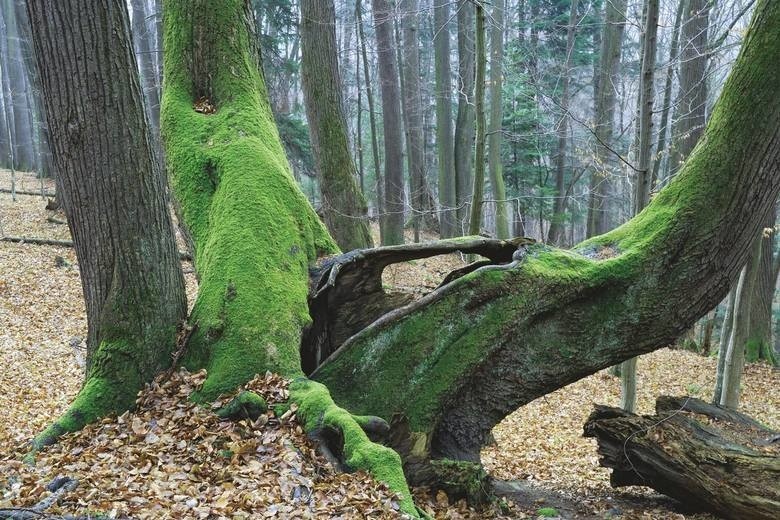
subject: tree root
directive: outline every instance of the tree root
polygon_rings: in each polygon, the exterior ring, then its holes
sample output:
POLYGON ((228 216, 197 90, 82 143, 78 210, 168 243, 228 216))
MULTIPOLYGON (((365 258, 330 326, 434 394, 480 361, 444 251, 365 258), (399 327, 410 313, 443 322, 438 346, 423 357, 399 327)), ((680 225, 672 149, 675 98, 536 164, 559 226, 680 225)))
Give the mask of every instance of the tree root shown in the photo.
POLYGON ((400 456, 392 449, 371 441, 367 435, 364 427, 373 433, 384 430, 382 423, 386 424, 381 418, 354 416, 334 403, 327 388, 321 384, 301 377, 292 382, 289 389, 291 400, 298 405, 297 413, 309 435, 324 439, 336 456, 343 461, 349 469, 367 471, 401 497, 400 507, 403 512, 415 518, 420 518, 420 513, 415 506, 404 475, 400 456))

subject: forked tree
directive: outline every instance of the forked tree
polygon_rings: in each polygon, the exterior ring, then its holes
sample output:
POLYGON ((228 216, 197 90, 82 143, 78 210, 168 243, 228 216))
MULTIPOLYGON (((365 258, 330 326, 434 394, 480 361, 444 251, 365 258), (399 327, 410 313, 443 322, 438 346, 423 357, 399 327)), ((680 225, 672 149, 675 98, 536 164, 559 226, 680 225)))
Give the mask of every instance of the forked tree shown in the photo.
MULTIPOLYGON (((400 493, 402 510, 417 516, 406 483, 435 480, 452 467, 448 459, 478 464, 480 450, 491 428, 512 411, 538 397, 620 361, 666 346, 721 300, 735 280, 764 216, 780 192, 780 83, 776 65, 780 60, 780 2, 760 0, 743 48, 700 143, 677 176, 640 214, 623 226, 564 251, 522 240, 493 241, 476 237, 420 245, 389 247, 339 255, 334 243, 293 180, 273 120, 259 66, 259 55, 248 0, 167 0, 163 3, 165 32, 165 80, 161 122, 172 183, 194 242, 200 289, 189 321, 196 327, 181 363, 191 369, 207 368, 209 377, 193 398, 204 401, 233 390, 256 374, 271 370, 293 379, 290 397, 309 432, 329 432, 347 466, 366 469, 400 493), (387 264, 457 250, 479 254, 488 259, 449 275, 438 289, 410 305, 382 290, 381 271, 387 264), (383 433, 391 449, 371 441, 365 432, 383 433)), ((98 375, 94 368, 68 417, 90 409, 122 411, 136 392, 115 379, 101 381, 103 393, 89 391, 98 375), (118 396, 126 391, 126 399, 103 404, 104 395, 118 396)), ((143 356, 149 345, 125 340, 123 350, 106 352, 99 365, 124 371, 126 352, 143 356)), ((48 38, 56 36, 45 32, 35 46, 42 62, 48 38)), ((79 5, 85 1, 38 0, 31 4, 79 5)), ((58 421, 60 430, 75 428, 74 422, 58 421)), ((43 20, 49 12, 32 9, 43 20)))

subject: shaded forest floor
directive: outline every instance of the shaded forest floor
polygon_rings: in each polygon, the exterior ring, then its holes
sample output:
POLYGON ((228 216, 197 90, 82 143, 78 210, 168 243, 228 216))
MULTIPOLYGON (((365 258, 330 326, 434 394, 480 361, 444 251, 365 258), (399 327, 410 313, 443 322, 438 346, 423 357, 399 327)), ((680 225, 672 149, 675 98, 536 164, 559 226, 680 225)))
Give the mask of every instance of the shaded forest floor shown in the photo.
MULTIPOLYGON (((86 322, 76 259, 71 248, 0 243, 0 419, 0 508, 33 504, 48 493, 43 487, 59 474, 77 478, 83 483, 65 500, 60 511, 80 514, 99 511, 121 518, 247 518, 245 511, 264 511, 265 516, 281 518, 390 518, 396 516, 394 498, 367 475, 335 475, 301 432, 293 414, 276 418, 271 412, 255 424, 220 423, 210 411, 192 406, 185 399, 203 375, 179 373, 146 391, 137 412, 90 427, 83 435, 74 435, 38 458, 35 468, 25 468, 18 461, 27 441, 66 409, 81 382, 86 322)), ((448 502, 445 496, 418 492, 418 502, 438 518, 534 518, 539 508, 556 507, 564 518, 705 519, 708 515, 686 513, 678 503, 643 488, 610 489, 608 471, 599 467, 594 440, 581 438, 582 426, 594 403, 618 405, 620 382, 603 371, 535 401, 508 417, 494 430, 495 444, 483 450, 483 461, 494 478, 516 482, 502 487, 509 497, 508 508, 479 512, 448 502)), ((656 395, 695 395, 708 400, 714 384, 715 360, 678 350, 664 349, 639 359, 639 412, 651 414, 656 395)), ((46 219, 64 217, 45 210, 41 197, 21 196, 15 204, 8 193, 0 193, 0 235, 69 239, 67 226, 46 219)), ((743 393, 743 411, 774 428, 780 428, 780 373, 764 365, 749 365, 746 370, 743 393)), ((420 286, 429 291, 447 271, 463 261, 458 255, 394 266, 385 273, 384 284, 405 290, 420 286)), ((272 377, 260 377, 250 385, 273 401, 284 399, 284 382, 272 377)), ((184 263, 190 300, 197 289, 191 265, 184 263)), ((18 189, 39 190, 38 181, 30 176, 21 176, 18 189)), ((8 172, 0 172, 0 187, 11 187, 8 172)))

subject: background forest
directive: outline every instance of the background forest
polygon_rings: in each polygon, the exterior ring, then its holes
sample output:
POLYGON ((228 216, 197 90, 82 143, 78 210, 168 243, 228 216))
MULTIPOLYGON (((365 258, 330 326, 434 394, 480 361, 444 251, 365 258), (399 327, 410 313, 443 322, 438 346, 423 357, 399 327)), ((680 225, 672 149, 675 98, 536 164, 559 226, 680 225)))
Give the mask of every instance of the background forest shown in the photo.
MULTIPOLYGON (((499 239, 521 237, 565 250, 618 227, 642 211, 679 173, 702 137, 727 78, 737 58, 757 2, 751 0, 503 0, 251 0, 263 76, 276 126, 295 180, 342 251, 475 235, 499 239)), ((673 347, 687 351, 681 358, 672 350, 648 354, 638 366, 636 357, 551 395, 550 401, 535 401, 497 426, 480 457, 490 474, 508 481, 541 479, 571 494, 566 501, 534 492, 530 499, 571 511, 595 488, 591 511, 606 512, 605 475, 592 476, 593 448, 579 438, 582 415, 594 400, 617 400, 629 412, 648 407, 658 393, 686 393, 733 409, 740 406, 773 427, 779 417, 773 400, 760 395, 776 384, 780 349, 780 308, 775 300, 780 266, 780 246, 776 240, 777 212, 774 206, 751 243, 748 259, 727 297, 680 337, 673 347), (568 454, 580 453, 580 467, 542 459, 565 444, 568 454), (706 384, 683 382, 684 372, 706 375, 706 384), (547 439, 540 455, 521 438, 547 439)), ((23 204, 33 199, 51 211, 60 211, 61 176, 57 175, 26 0, 0 0, 0 194, 5 198, 0 215, 0 242, 72 247, 61 213, 50 213, 43 228, 39 212, 23 204)), ((127 0, 129 22, 155 161, 165 164, 160 110, 164 84, 162 0, 127 0)), ((380 283, 415 297, 437 287, 435 279, 475 258, 471 254, 388 268, 380 283)), ((417 488, 414 502, 440 515, 481 517, 462 503, 417 488)), ((191 304, 197 290, 192 236, 177 235, 191 304)), ((146 420, 156 422, 153 407, 171 410, 176 404, 158 388, 146 398, 146 420)), ((381 489, 357 487, 351 504, 392 503, 381 489)), ((54 275, 64 292, 50 300, 78 298, 74 277, 63 271, 54 275)), ((540 508, 501 505, 489 515, 524 518, 540 508)), ((72 321, 49 335, 83 334, 83 308, 72 321)), ((8 434, 17 442, 41 431, 48 418, 8 434)), ((216 114, 215 100, 203 95, 192 106, 198 114, 216 114)), ((271 376, 252 382, 252 389, 276 392, 277 381, 271 376)), ((71 336, 69 347, 83 369, 82 336, 71 336)), ((77 261, 71 252, 56 256, 56 267, 68 269, 77 261)), ((24 271, 23 262, 0 249, 0 261, 24 271)), ((660 503, 628 500, 619 507, 656 508, 660 503)), ((45 413, 56 416, 68 400, 66 391, 57 405, 45 413)), ((507 494, 522 501, 524 490, 511 488, 507 494)), ((607 259, 620 253, 606 248, 597 253, 607 259)), ((183 430, 210 419, 198 415, 183 430)), ((194 382, 183 378, 171 384, 186 388, 194 382)), ((78 389, 78 377, 69 373, 69 386, 78 389)), ((85 445, 67 444, 69 450, 92 450, 85 445)), ((304 351, 303 370, 308 375, 320 362, 308 368, 304 351)), ((223 495, 206 498, 213 509, 223 495)), ((0 278, 0 295, 12 285, 0 278)), ((339 380, 338 365, 334 372, 320 377, 339 380)), ((149 444, 150 429, 136 436, 149 444)), ((195 516, 200 505, 180 509, 195 516)), ((343 483, 329 482, 330 492, 343 483)), ((108 468, 95 472, 107 478, 108 468)))

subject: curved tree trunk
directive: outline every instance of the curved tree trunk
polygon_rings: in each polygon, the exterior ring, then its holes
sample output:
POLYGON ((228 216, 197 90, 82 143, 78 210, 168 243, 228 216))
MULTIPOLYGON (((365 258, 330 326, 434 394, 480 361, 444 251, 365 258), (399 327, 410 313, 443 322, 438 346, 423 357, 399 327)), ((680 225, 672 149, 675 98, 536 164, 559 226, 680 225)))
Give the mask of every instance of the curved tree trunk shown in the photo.
POLYGON ((371 247, 372 243, 366 219, 367 208, 363 194, 359 191, 355 178, 355 167, 349 146, 346 120, 343 109, 341 80, 337 56, 335 24, 335 8, 332 0, 301 0, 302 84, 314 155, 320 180, 325 220, 331 234, 342 249, 347 250, 371 247))
POLYGON ((31 0, 27 2, 35 51, 60 182, 56 198, 64 206, 75 245, 86 305, 88 326, 86 381, 67 414, 38 437, 35 446, 49 444, 65 431, 73 431, 110 412, 121 412, 133 406, 137 392, 161 370, 170 366, 176 331, 186 312, 184 285, 166 201, 164 179, 154 158, 130 36, 128 15, 124 0, 31 0))
POLYGON ((329 386, 337 401, 356 412, 376 414, 384 418, 405 417, 417 455, 478 460, 480 448, 490 429, 510 412, 540 396, 615 363, 666 346, 723 298, 743 265, 763 215, 774 202, 780 186, 776 171, 780 162, 780 84, 768 73, 780 59, 780 41, 770 36, 780 30, 780 3, 762 0, 733 71, 716 106, 702 143, 688 160, 681 174, 630 222, 613 231, 580 244, 571 252, 535 246, 508 265, 483 267, 446 285, 416 303, 385 316, 348 340, 315 373, 315 378, 329 386), (685 294, 684 300, 669 298, 671 294, 685 294))

